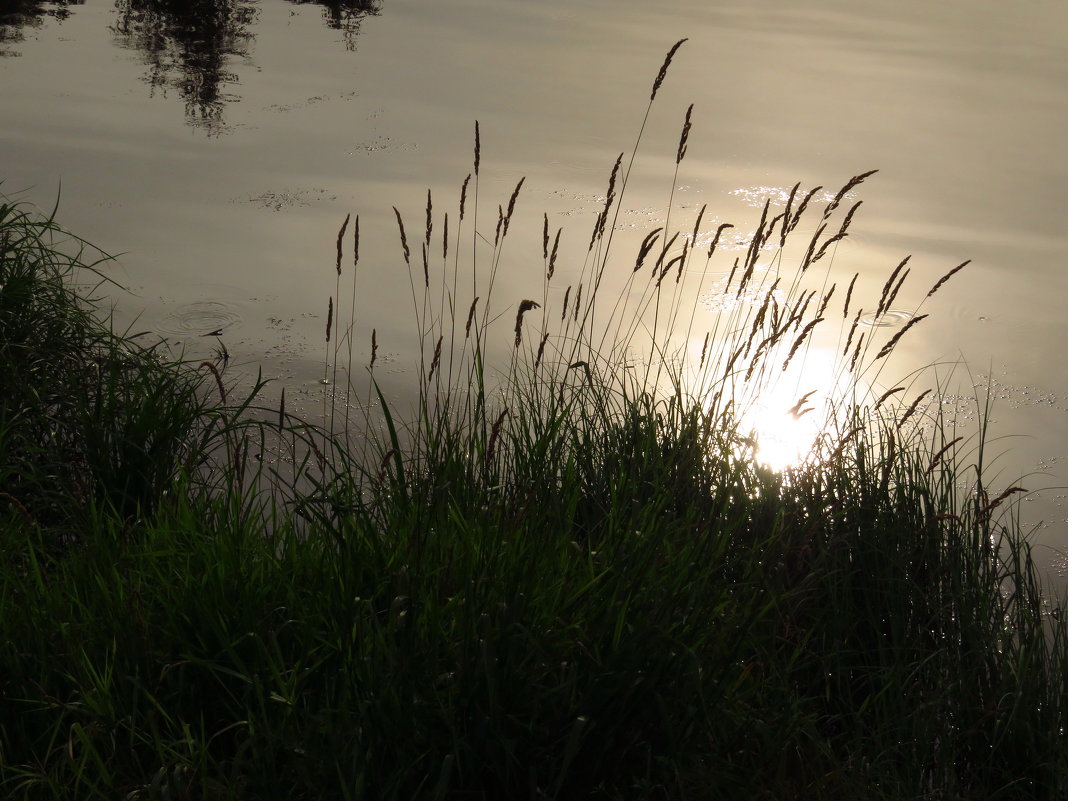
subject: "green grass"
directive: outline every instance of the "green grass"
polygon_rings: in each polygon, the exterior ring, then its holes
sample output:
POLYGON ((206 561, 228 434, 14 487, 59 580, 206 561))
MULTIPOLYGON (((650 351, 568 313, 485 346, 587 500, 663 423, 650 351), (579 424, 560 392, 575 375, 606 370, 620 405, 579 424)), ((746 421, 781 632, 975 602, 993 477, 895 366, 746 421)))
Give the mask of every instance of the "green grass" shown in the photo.
MULTIPOLYGON (((53 222, 9 201, 0 206, 0 363, 5 391, 0 428, 0 777, 5 797, 37 799, 453 799, 706 798, 1059 799, 1068 791, 1064 703, 1068 662, 1064 619, 1044 614, 1042 589, 1011 504, 1015 488, 986 486, 981 440, 969 450, 912 388, 880 399, 874 389, 900 337, 852 325, 860 299, 832 289, 828 264, 852 219, 856 177, 833 203, 798 192, 783 217, 766 208, 753 238, 720 296, 738 300, 704 322, 689 311, 716 255, 689 239, 695 220, 660 235, 639 269, 611 246, 630 168, 620 161, 593 236, 578 233, 581 274, 567 296, 549 292, 555 235, 545 224, 543 295, 500 302, 491 290, 507 253, 516 190, 489 223, 478 217, 478 162, 448 235, 428 196, 424 250, 401 228, 423 358, 410 419, 378 393, 368 334, 343 276, 358 220, 341 229, 325 373, 331 381, 320 426, 257 404, 259 386, 237 403, 223 398, 219 366, 190 363, 110 327, 74 282, 100 280, 101 261, 53 222), (746 406, 786 382, 826 334, 839 355, 834 374, 849 391, 818 410, 826 432, 803 463, 775 472, 757 459, 746 406)), ((886 312, 904 279, 900 270, 868 308, 886 312)))

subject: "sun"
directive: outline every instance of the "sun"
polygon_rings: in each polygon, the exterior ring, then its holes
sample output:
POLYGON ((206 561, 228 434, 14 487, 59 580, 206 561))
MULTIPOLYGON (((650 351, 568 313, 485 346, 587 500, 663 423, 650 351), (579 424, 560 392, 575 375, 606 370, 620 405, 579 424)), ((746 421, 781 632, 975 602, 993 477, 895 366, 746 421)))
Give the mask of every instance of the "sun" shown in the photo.
POLYGON ((818 437, 825 428, 833 405, 843 394, 843 380, 832 352, 814 347, 790 365, 786 370, 772 377, 752 392, 752 399, 741 416, 739 429, 755 446, 755 456, 758 461, 772 470, 783 471, 801 464, 809 457, 818 437))

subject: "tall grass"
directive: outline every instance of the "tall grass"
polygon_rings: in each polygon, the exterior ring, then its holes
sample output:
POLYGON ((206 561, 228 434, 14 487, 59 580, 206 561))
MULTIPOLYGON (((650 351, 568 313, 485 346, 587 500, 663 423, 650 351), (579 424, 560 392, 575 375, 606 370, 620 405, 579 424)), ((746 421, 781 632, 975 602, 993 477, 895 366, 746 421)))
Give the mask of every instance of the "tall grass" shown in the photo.
MULTIPOLYGON (((22 303, 7 305, 9 278, 1 283, 5 353, 5 378, 51 358, 59 399, 78 382, 99 340, 130 353, 134 370, 114 370, 115 390, 91 390, 88 405, 42 405, 18 395, 4 405, 3 557, 0 571, 0 781, 14 798, 398 798, 1061 798, 1066 791, 1064 618, 1046 615, 1029 549, 1012 511, 1018 487, 987 487, 980 446, 973 466, 927 394, 882 383, 887 360, 923 317, 886 334, 861 325, 861 294, 826 268, 853 223, 859 174, 834 195, 796 187, 781 210, 765 205, 751 237, 728 240, 730 225, 698 219, 650 233, 637 254, 620 255, 613 239, 631 168, 619 157, 593 230, 560 236, 543 220, 541 297, 496 298, 522 202, 522 180, 489 223, 478 217, 481 131, 476 127, 475 166, 448 218, 428 193, 421 244, 398 209, 399 255, 408 266, 422 357, 414 416, 404 417, 375 382, 377 331, 344 288, 359 283, 358 218, 340 228, 327 334, 323 423, 316 427, 286 411, 224 402, 220 369, 158 359, 158 351, 111 333, 70 288, 68 271, 82 264, 42 238, 58 229, 11 206, 3 218, 4 272, 24 264, 29 295, 54 294, 36 318, 59 332, 41 354, 32 335, 11 339, 22 303), (143 410, 167 380, 172 404, 149 428, 177 431, 170 449, 131 437, 131 450, 153 466, 130 491, 135 460, 55 460, 20 422, 45 409, 50 426, 80 420, 95 402, 143 410), (772 470, 760 456, 762 433, 747 409, 782 385, 794 418, 818 418, 812 449, 789 469, 772 470), (71 461, 100 488, 89 504, 52 464, 71 461), (829 341, 838 361, 818 388, 803 369, 829 341), (548 291, 568 258, 582 266, 563 295, 548 291), (693 298, 714 288, 719 313, 698 317, 693 298), (352 420, 349 406, 374 407, 381 417, 352 420), (68 338, 61 322, 70 317, 86 335, 68 338), (726 257, 722 279, 711 262, 726 257)), ((902 262, 867 308, 882 316, 896 303, 909 268, 902 262)), ((680 168, 690 141, 689 113, 675 153, 680 168)), ((126 431, 128 413, 89 417, 126 431)), ((955 267, 923 287, 939 293, 955 267)), ((652 104, 677 46, 653 83, 652 104)))

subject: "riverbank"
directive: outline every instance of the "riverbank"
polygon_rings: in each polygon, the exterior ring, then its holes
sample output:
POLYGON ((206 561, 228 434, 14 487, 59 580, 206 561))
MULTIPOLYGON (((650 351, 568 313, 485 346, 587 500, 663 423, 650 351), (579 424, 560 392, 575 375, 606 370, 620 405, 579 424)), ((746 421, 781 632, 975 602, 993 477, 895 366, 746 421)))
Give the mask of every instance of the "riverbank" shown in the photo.
MULTIPOLYGON (((460 235, 473 236, 478 156, 448 234, 428 198, 423 246, 396 213, 424 354, 415 420, 401 420, 382 398, 382 437, 353 444, 339 405, 315 424, 228 390, 224 348, 215 359, 190 364, 144 337, 114 333, 84 288, 105 277, 106 260, 50 219, 5 201, 0 210, 0 368, 5 393, 0 422, 0 782, 11 798, 400 798, 1060 798, 1065 794, 1068 639, 1063 617, 1047 613, 1028 547, 1010 510, 1016 487, 987 487, 979 444, 975 465, 919 393, 898 388, 838 404, 828 433, 805 460, 781 472, 762 464, 743 417, 745 403, 773 384, 826 320, 842 319, 840 378, 879 368, 922 314, 876 343, 877 328, 859 331, 860 302, 846 286, 808 290, 805 274, 848 233, 859 176, 818 208, 799 194, 779 217, 762 216, 750 248, 722 289, 725 298, 757 290, 758 303, 729 306, 693 360, 667 358, 677 331, 692 332, 677 293, 717 242, 670 247, 667 230, 622 267, 644 282, 631 311, 597 295, 610 252, 612 200, 627 176, 618 163, 586 255, 585 280, 560 299, 518 299, 505 319, 491 313, 492 283, 520 188, 499 206, 487 289, 471 305, 455 303, 460 235), (788 241, 803 213, 816 216, 796 274, 754 279, 761 244, 788 241), (654 319, 647 360, 633 361, 639 319, 654 319), (503 341, 512 358, 497 377, 485 360, 503 341), (442 246, 441 295, 424 260, 442 246)), ((358 260, 358 219, 337 234, 337 279, 327 315, 325 376, 339 398, 338 375, 356 375, 350 347, 358 328, 341 280, 358 260)), ((902 266, 868 307, 885 311, 907 273, 902 266)), ((558 254, 546 219, 543 255, 549 285, 558 254)), ((811 414, 802 396, 793 416, 811 414)))

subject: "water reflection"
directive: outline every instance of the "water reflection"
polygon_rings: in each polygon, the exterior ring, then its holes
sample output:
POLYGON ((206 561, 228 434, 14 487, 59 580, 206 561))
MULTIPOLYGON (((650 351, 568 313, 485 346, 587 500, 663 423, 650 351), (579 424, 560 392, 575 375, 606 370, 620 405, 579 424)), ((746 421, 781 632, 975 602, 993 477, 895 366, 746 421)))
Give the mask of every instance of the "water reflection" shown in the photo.
POLYGON ((225 86, 238 83, 238 75, 230 68, 235 60, 246 58, 253 35, 249 29, 257 14, 257 6, 249 0, 116 0, 117 19, 113 27, 118 43, 141 52, 148 68, 145 78, 154 91, 175 88, 185 107, 187 121, 215 132, 222 130, 224 104, 238 98, 225 92, 225 86))
POLYGON ((831 351, 813 347, 780 375, 761 385, 758 393, 742 414, 740 429, 747 433, 758 460, 773 470, 781 471, 801 464, 809 457, 820 434, 827 428, 834 407, 842 403, 852 387, 831 351))
MULTIPOLYGON (((226 130, 223 117, 226 104, 240 99, 231 89, 240 82, 235 63, 249 58, 254 35, 252 28, 259 14, 259 0, 115 0, 116 18, 111 27, 118 45, 139 51, 148 67, 145 78, 153 93, 175 91, 185 107, 187 122, 214 134, 226 130)), ((25 28, 39 28, 45 19, 63 20, 70 16, 70 7, 84 4, 84 0, 0 0, 0 57, 20 55, 11 45, 25 39, 25 28)), ((363 19, 381 13, 381 0, 286 0, 295 5, 320 5, 327 26, 341 32, 346 49, 354 50, 363 19)))
POLYGON ((43 0, 5 0, 0 7, 0 57, 20 55, 10 45, 24 40, 23 29, 27 27, 40 27, 44 17, 62 20, 70 16, 69 6, 83 5, 85 0, 51 0, 47 3, 43 0))
MULTIPOLYGON (((240 99, 232 90, 240 81, 235 65, 250 56, 254 35, 252 28, 259 14, 259 0, 115 0, 116 19, 110 27, 118 44, 140 52, 147 67, 145 78, 153 93, 174 91, 184 104, 187 122, 215 134, 225 130, 224 113, 226 104, 240 99)), ((0 0, 0 56, 19 55, 10 45, 24 40, 26 28, 40 27, 47 18, 62 20, 70 15, 70 7, 83 4, 85 0, 0 0)), ((286 0, 295 5, 320 5, 326 26, 341 32, 345 48, 354 51, 363 18, 380 14, 382 0, 286 0)))
POLYGON ((363 19, 368 16, 374 16, 380 13, 381 4, 380 0, 286 0, 297 5, 315 4, 323 7, 323 16, 329 28, 341 31, 347 50, 354 50, 356 37, 359 32, 363 19))

